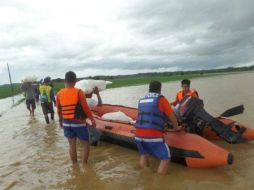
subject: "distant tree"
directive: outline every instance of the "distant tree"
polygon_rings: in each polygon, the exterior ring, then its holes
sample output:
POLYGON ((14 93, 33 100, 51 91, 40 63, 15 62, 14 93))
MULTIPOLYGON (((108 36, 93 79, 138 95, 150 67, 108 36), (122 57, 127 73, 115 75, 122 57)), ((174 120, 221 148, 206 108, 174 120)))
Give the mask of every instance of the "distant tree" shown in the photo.
POLYGON ((65 79, 58 78, 56 79, 51 80, 54 82, 63 82, 64 80, 65 79))

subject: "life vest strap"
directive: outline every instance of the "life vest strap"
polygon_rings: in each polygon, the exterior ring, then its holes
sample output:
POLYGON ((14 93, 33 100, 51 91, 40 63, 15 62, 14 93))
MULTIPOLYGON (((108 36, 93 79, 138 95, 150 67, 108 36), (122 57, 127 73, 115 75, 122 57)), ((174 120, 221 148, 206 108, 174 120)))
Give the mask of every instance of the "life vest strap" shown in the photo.
POLYGON ((68 111, 74 111, 76 109, 74 108, 72 109, 62 109, 63 112, 68 111))
POLYGON ((151 122, 147 120, 144 120, 140 121, 142 120, 137 120, 136 123, 140 123, 141 126, 143 123, 150 123, 157 126, 161 127, 162 126, 158 123, 153 121, 151 122))
POLYGON ((78 104, 73 104, 69 105, 61 105, 62 109, 64 107, 76 106, 78 104))
POLYGON ((73 115, 75 113, 62 113, 62 115, 73 115))
POLYGON ((158 117, 164 119, 164 117, 158 114, 150 112, 141 112, 137 114, 140 115, 152 115, 156 117, 158 117))

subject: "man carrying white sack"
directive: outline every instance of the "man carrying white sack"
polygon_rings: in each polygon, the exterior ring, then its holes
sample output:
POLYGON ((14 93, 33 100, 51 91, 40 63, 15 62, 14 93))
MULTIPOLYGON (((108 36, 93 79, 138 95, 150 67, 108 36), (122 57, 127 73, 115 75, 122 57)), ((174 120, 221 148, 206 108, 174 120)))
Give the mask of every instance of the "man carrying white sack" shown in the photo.
MULTIPOLYGON (((95 85, 95 83, 102 83, 105 81, 87 80, 81 80, 83 81, 79 81, 76 86, 83 90, 86 96, 86 101, 90 109, 91 109, 97 106, 101 106, 102 104, 102 100, 100 95, 98 86, 95 85), (97 97, 97 101, 92 98, 93 96, 94 93, 97 97)), ((100 131, 99 131, 95 128, 88 125, 89 133, 90 136, 89 141, 93 146, 97 146, 101 136, 102 135, 100 131)), ((106 88, 106 85, 105 86, 106 88)))
POLYGON ((97 106, 101 106, 102 104, 102 100, 99 92, 98 87, 95 87, 93 91, 91 93, 87 94, 86 93, 86 98, 88 105, 90 108, 91 109, 97 106), (98 101, 97 101, 92 98, 92 97, 94 93, 97 97, 98 101))
POLYGON ((99 91, 106 89, 106 85, 109 84, 111 84, 112 83, 108 81, 100 80, 85 79, 77 82, 76 86, 81 89, 83 90, 86 95, 86 99, 88 104, 91 109, 97 106, 101 106, 102 104, 102 100, 99 91), (97 101, 92 98, 92 97, 94 93, 97 97, 97 101))
MULTIPOLYGON (((99 91, 101 91, 105 89, 107 84, 111 84, 112 83, 108 81, 100 80, 85 79, 77 82, 76 87, 77 87, 83 90, 86 95, 86 101, 91 110, 95 107, 97 106, 101 106, 103 104, 102 101, 99 91), (91 97, 93 97, 93 95, 94 93, 97 97, 97 101, 91 97)), ((89 127, 90 141, 91 145, 92 145, 96 146, 98 143, 102 134, 100 131, 95 128, 91 127, 89 127)))
POLYGON ((34 111, 36 108, 35 100, 36 96, 35 98, 36 91, 38 88, 38 86, 34 84, 32 84, 32 81, 28 81, 24 80, 20 88, 23 89, 21 90, 25 93, 26 103, 27 109, 29 110, 30 114, 30 116, 34 117, 34 111))

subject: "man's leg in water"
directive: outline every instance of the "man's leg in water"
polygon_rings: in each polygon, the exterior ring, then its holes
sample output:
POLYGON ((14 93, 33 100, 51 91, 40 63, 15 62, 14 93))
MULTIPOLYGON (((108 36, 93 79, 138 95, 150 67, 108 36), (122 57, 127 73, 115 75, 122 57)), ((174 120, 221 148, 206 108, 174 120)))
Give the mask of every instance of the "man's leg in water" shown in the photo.
POLYGON ((31 113, 34 118, 34 112, 36 108, 35 100, 32 100, 31 102, 31 106, 32 110, 31 113))
POLYGON ((170 157, 171 157, 169 148, 167 144, 166 145, 164 141, 160 142, 156 142, 149 144, 151 145, 150 147, 152 150, 152 154, 161 161, 158 167, 157 172, 164 175, 168 173, 169 163, 170 157))
POLYGON ((88 159, 90 150, 89 141, 87 141, 81 140, 81 142, 83 146, 82 161, 83 164, 87 164, 88 159))
POLYGON ((76 144, 76 140, 77 138, 75 137, 73 138, 68 138, 69 146, 69 154, 71 159, 73 163, 77 163, 77 157, 76 144))
POLYGON ((148 152, 149 153, 147 149, 146 150, 145 142, 141 141, 143 140, 138 139, 139 137, 136 139, 135 137, 135 142, 136 144, 140 155, 139 164, 141 168, 149 167, 149 156, 148 152))
POLYGON ((54 120, 54 113, 51 113, 51 120, 54 120))
POLYGON ((158 173, 164 175, 168 174, 169 164, 169 160, 161 160, 157 171, 158 173))
POLYGON ((48 103, 48 108, 50 115, 51 120, 54 120, 54 112, 53 103, 51 102, 52 103, 48 103))
POLYGON ((46 115, 44 115, 46 123, 49 124, 49 118, 47 113, 46 115))
POLYGON ((49 124, 48 110, 48 108, 47 103, 41 103, 42 110, 45 118, 46 123, 49 124))
POLYGON ((31 116, 31 112, 30 103, 28 99, 27 98, 26 103, 27 108, 29 111, 31 116))
POLYGON ((102 134, 100 131, 93 127, 87 124, 87 126, 89 130, 89 140, 91 145, 93 146, 97 146, 99 144, 100 138, 102 134))
POLYGON ((149 161, 149 157, 148 154, 144 154, 140 156, 139 164, 141 168, 149 167, 150 165, 149 161))
POLYGON ((33 118, 34 116, 34 110, 33 108, 31 112, 32 116, 33 118))

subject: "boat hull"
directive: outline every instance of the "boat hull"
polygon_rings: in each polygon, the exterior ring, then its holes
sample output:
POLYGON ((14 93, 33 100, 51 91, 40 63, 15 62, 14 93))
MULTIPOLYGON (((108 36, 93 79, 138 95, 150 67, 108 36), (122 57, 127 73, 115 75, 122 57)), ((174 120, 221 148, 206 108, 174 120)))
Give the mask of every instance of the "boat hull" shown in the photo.
MULTIPOLYGON (((226 150, 216 145, 202 137, 198 135, 185 132, 186 131, 177 132, 172 131, 164 133, 164 137, 165 143, 169 146, 172 158, 171 160, 185 165, 189 167, 197 167, 202 168, 223 166, 233 163, 233 155, 226 150)), ((122 106, 106 105, 102 105, 104 106, 97 107, 93 109, 94 116, 98 130, 102 131, 102 139, 115 143, 126 146, 130 146, 136 148, 134 137, 135 135, 135 128, 133 124, 119 121, 106 120, 100 117, 105 113, 120 111, 124 112, 127 115, 135 119, 136 118, 137 110, 134 108, 130 108, 122 106)))

